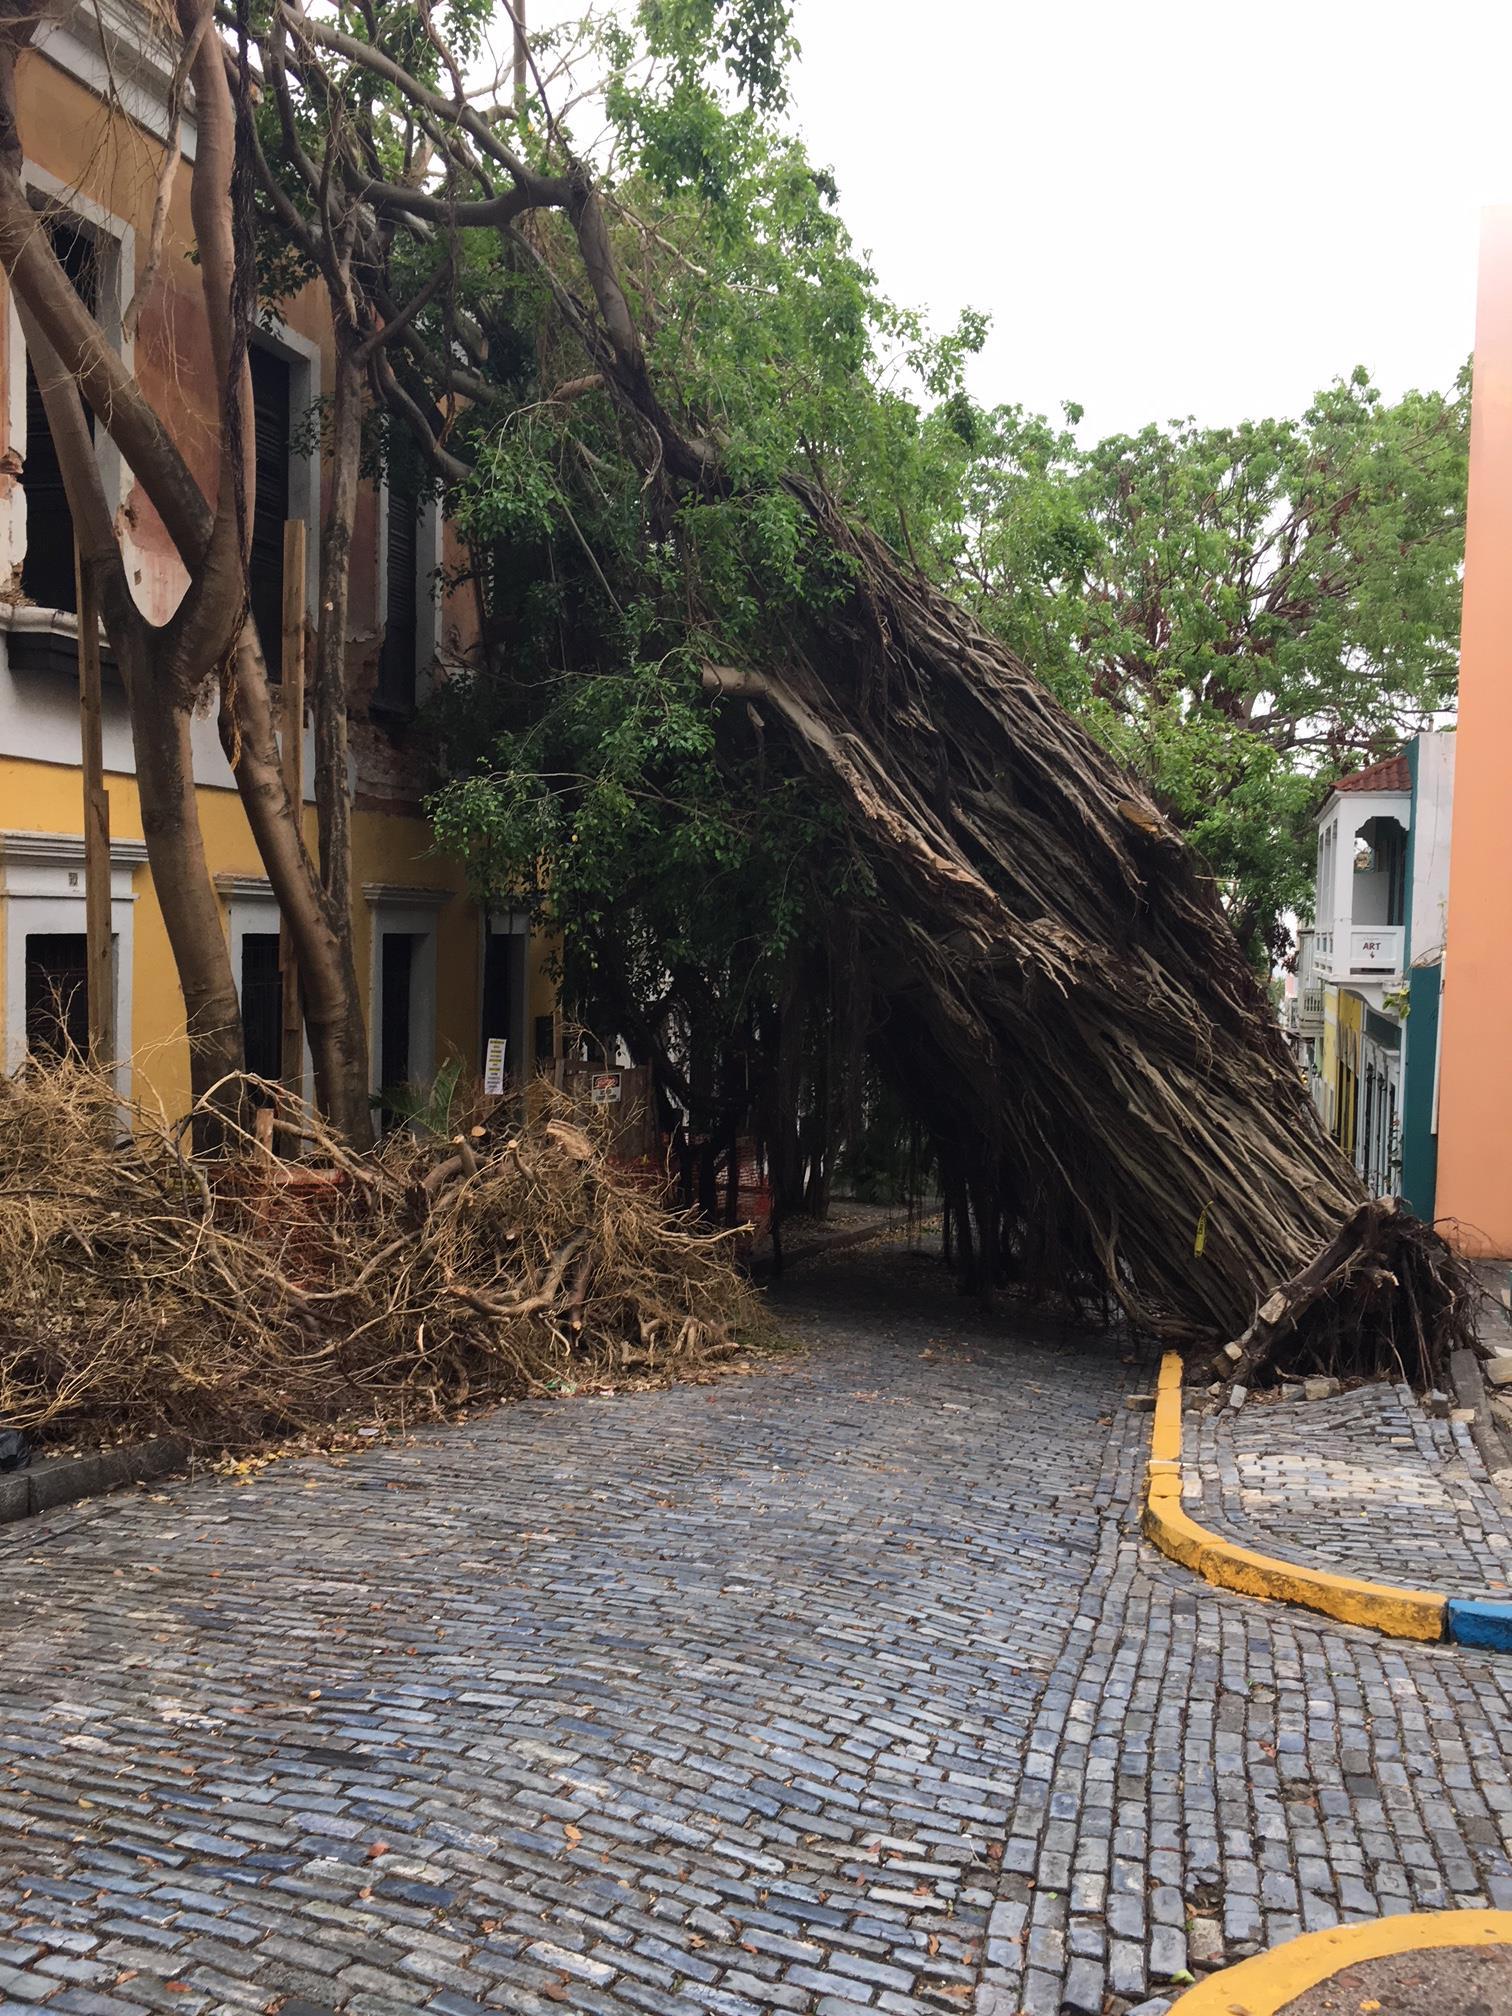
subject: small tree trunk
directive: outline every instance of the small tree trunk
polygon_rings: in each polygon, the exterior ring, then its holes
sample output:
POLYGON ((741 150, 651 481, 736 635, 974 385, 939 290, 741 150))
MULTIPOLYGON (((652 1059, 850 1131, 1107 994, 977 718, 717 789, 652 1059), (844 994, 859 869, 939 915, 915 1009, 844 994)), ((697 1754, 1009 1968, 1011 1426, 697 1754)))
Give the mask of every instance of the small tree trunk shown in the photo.
MULTIPOLYGON (((157 507, 191 575, 190 589, 172 627, 148 639, 124 581, 115 535, 76 395, 57 396, 58 368, 40 371, 75 521, 101 574, 101 607, 124 669, 137 663, 133 726, 151 860, 183 981, 197 1089, 217 1074, 209 1059, 241 1061, 241 1044, 224 1033, 235 1022, 235 988, 199 837, 187 747, 188 714, 208 674, 219 666, 243 599, 245 509, 237 508, 236 481, 245 487, 253 460, 249 375, 235 336, 235 246, 230 187, 235 136, 222 54, 213 33, 201 36, 194 71, 200 138, 192 201, 209 333, 223 396, 239 381, 238 399, 224 398, 220 510, 214 514, 160 417, 114 354, 58 266, 24 194, 14 91, 15 40, 0 39, 0 254, 22 313, 33 318, 27 345, 62 359, 157 507)), ((253 835, 299 960, 319 1097, 336 1128, 360 1148, 371 1143, 366 1032, 351 945, 349 908, 328 904, 284 785, 267 679, 252 624, 244 624, 220 721, 221 736, 253 835)), ((183 0, 181 26, 196 33, 209 0, 183 0)), ((345 801, 344 756, 337 769, 345 801)))
POLYGON ((192 1092, 197 1101, 214 1092, 210 1110, 196 1126, 196 1146, 219 1147, 225 1137, 213 1114, 234 1117, 240 1108, 244 1050, 240 1008, 217 897, 206 862, 194 782, 191 731, 192 698, 198 682, 184 673, 184 654, 195 649, 198 631, 153 630, 137 610, 126 578, 80 401, 24 298, 17 297, 23 332, 35 365, 74 521, 82 580, 81 619, 96 609, 103 615, 123 676, 136 763, 138 795, 149 864, 183 994, 192 1092))
POLYGON ((247 624, 239 647, 234 706, 222 705, 220 723, 221 741, 231 761, 242 803, 282 917, 289 927, 303 985, 305 1021, 315 1075, 317 1100, 337 1130, 357 1149, 371 1145, 373 1134, 368 1081, 368 1047, 347 917, 341 930, 321 887, 284 783, 268 688, 253 625, 247 624))
POLYGON ((969 1200, 964 1180, 953 1174, 945 1179, 950 1215, 955 1233, 955 1254, 958 1264, 959 1283, 963 1293, 970 1292, 975 1285, 975 1256, 969 1200))
MULTIPOLYGON (((114 629, 112 635, 125 678, 131 715, 139 800, 150 869, 184 998, 192 1093, 198 1101, 221 1081, 243 1069, 244 1055, 240 1008, 218 899, 208 868, 199 821, 193 773, 190 713, 167 699, 133 640, 114 629)), ((239 1112, 242 1088, 233 1081, 211 1104, 230 1117, 239 1112)), ((213 1121, 197 1131, 196 1146, 215 1146, 213 1121)))
POLYGON ((358 488, 361 438, 362 392, 345 333, 338 330, 332 425, 330 491, 321 543, 320 608, 313 683, 315 774, 321 881, 335 921, 343 921, 350 936, 351 876, 351 803, 348 774, 348 727, 346 669, 351 549, 358 488))
POLYGON ((967 1188, 976 1227, 977 1246, 975 1289, 983 1303, 991 1303, 996 1287, 997 1238, 997 1200, 994 1186, 987 1177, 968 1179, 967 1188))
POLYGON ((776 1206, 784 1216, 803 1210, 804 1171, 798 1114, 801 1094, 803 1058, 802 968, 800 950, 792 945, 785 956, 777 1014, 777 1030, 772 1078, 769 1147, 770 1180, 776 1206))

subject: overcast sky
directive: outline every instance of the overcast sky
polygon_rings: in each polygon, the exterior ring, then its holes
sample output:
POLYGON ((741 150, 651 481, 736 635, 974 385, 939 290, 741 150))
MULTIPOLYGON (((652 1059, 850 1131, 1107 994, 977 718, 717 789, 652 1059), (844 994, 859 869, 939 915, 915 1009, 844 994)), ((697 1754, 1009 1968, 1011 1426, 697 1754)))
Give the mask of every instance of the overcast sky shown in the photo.
POLYGON ((947 322, 968 303, 991 313, 994 333, 972 376, 976 396, 1048 409, 1075 398, 1097 435, 1191 412, 1210 422, 1301 409, 1316 387, 1363 361, 1387 391, 1448 383, 1472 346, 1477 215, 1486 202, 1512 202, 1512 8, 1503 0, 1275 0, 1264 8, 1222 0, 796 0, 803 55, 795 82, 796 113, 814 156, 837 171, 843 215, 891 294, 947 322))

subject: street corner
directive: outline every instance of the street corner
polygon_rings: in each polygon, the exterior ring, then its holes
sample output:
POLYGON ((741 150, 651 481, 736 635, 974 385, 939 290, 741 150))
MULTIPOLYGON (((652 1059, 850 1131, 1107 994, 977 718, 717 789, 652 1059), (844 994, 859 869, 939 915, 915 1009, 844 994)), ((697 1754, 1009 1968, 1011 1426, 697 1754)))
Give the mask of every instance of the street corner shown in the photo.
POLYGON ((1402 1914, 1334 1927, 1300 1936, 1205 1978, 1170 2004, 1169 2016, 1347 2016, 1499 2016, 1512 2008, 1512 1912, 1489 1909, 1402 1914))
POLYGON ((1144 1534, 1163 1554, 1216 1587, 1291 1605, 1389 1636, 1500 1651, 1512 1647, 1512 1593, 1506 1581, 1512 1523, 1477 1448, 1462 1424, 1433 1415, 1406 1386, 1377 1381, 1344 1392, 1331 1380, 1323 1396, 1224 1407, 1183 1423, 1180 1359, 1170 1352, 1163 1363, 1141 1523, 1144 1534))

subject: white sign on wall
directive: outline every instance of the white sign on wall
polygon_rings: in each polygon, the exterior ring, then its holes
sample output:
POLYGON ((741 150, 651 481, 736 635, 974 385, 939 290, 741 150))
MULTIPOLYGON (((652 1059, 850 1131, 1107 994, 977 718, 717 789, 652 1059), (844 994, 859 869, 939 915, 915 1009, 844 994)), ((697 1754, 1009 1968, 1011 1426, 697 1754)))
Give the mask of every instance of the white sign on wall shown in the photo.
POLYGON ((495 1037, 488 1040, 486 1047, 484 1081, 484 1096, 497 1097, 503 1093, 507 1050, 507 1038, 495 1037))

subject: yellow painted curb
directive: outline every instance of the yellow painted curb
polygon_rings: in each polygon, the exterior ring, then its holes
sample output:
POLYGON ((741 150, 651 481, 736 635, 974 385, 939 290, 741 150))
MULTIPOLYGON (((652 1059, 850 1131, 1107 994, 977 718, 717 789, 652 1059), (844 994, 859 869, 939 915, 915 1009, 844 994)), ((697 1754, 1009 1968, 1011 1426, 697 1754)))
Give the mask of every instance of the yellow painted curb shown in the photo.
POLYGON ((1432 1948, 1512 1944, 1512 1911, 1461 1910, 1438 1913, 1403 1914, 1308 1934, 1214 1974, 1176 1998, 1169 2016, 1277 2016, 1290 2002, 1354 1964, 1432 1948))
POLYGON ((1293 1603, 1346 1623, 1367 1625, 1389 1635, 1425 1641, 1441 1641, 1445 1632, 1446 1598, 1429 1592, 1389 1587, 1288 1563, 1247 1549, 1203 1527, 1183 1510, 1181 1492, 1181 1360, 1177 1353, 1166 1353, 1161 1366, 1142 1530, 1160 1550, 1214 1585, 1269 1599, 1293 1603))
MULTIPOLYGON (((1152 1434, 1151 1455, 1156 1459, 1179 1462, 1181 1450, 1181 1418, 1182 1394, 1179 1379, 1180 1362, 1177 1358, 1178 1384, 1164 1384, 1164 1364, 1162 1368, 1162 1385, 1157 1394, 1152 1434)), ((1168 1360, 1176 1354, 1167 1354, 1168 1360)))

